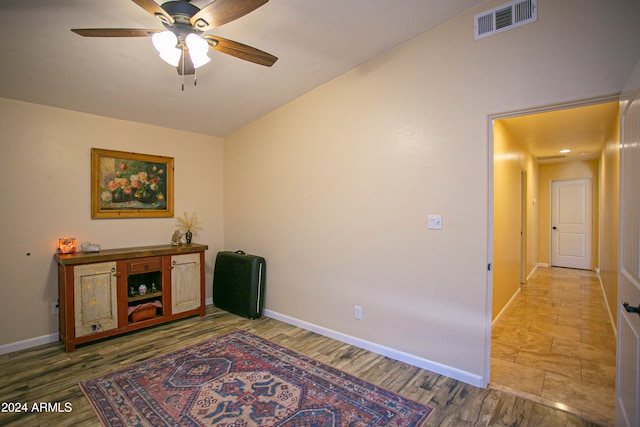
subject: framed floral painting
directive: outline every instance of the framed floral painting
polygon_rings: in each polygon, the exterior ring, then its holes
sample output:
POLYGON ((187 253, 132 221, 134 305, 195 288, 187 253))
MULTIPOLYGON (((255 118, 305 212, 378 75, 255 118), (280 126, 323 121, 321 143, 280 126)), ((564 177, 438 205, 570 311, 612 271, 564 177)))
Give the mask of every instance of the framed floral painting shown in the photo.
POLYGON ((173 183, 174 161, 173 157, 167 157, 92 148, 91 209, 91 218, 126 218, 149 217, 173 217, 174 213, 173 200, 173 183))

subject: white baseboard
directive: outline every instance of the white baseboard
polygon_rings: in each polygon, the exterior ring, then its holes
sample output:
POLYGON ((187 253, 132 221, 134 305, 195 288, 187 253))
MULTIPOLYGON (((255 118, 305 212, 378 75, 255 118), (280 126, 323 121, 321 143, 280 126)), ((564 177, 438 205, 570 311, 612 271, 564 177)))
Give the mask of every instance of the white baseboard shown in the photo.
POLYGON ((536 272, 538 268, 543 268, 548 267, 548 264, 545 264, 537 263, 532 270, 528 275, 526 279, 527 280, 529 280, 536 272))
POLYGON ((355 337, 320 326, 295 318, 266 309, 263 315, 319 334, 396 360, 458 380, 477 387, 485 387, 484 379, 480 376, 452 367, 436 362, 421 358, 411 354, 355 337))
POLYGON ((616 323, 613 315, 610 309, 610 306, 608 302, 607 295, 605 291, 601 276, 598 273, 598 278, 600 285, 601 293, 602 293, 606 309, 609 316, 612 327, 613 332, 617 343, 617 332, 616 323))
MULTIPOLYGON (((521 291, 521 286, 514 294, 492 322, 492 327, 494 326, 520 293, 521 291)), ((537 263, 532 270, 527 276, 526 280, 529 280, 536 272, 538 268, 548 268, 550 264, 546 263, 537 263)))
MULTIPOLYGON (((319 334, 390 358, 458 380, 477 387, 484 387, 484 380, 481 376, 446 365, 415 356, 411 354, 352 336, 326 328, 298 319, 269 310, 265 309, 263 315, 319 334)), ((7 344, 0 346, 0 355, 58 341, 58 332, 52 334, 7 344)), ((205 303, 209 305, 213 304, 212 299, 207 299, 205 303)))
MULTIPOLYGON (((45 344, 56 342, 59 340, 59 336, 57 332, 52 334, 7 344, 3 345, 0 345, 0 355, 9 353, 45 344)), ((213 298, 207 298, 205 301, 205 305, 213 305, 213 298)))
POLYGON ((498 314, 492 322, 492 329, 502 316, 515 300, 521 292, 521 287, 519 287, 516 292, 515 292, 511 298, 498 314))
POLYGON ((53 343, 58 341, 59 337, 57 332, 52 334, 47 335, 7 344, 0 346, 0 355, 9 353, 45 344, 53 343))

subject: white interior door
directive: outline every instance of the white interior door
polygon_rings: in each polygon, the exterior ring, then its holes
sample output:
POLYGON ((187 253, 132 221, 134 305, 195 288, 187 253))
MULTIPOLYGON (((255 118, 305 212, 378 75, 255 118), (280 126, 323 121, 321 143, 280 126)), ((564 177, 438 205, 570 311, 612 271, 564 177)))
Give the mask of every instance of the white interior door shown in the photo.
POLYGON ((592 183, 590 178, 572 180, 553 181, 551 187, 551 221, 552 229, 551 242, 552 246, 551 257, 551 266, 585 269, 591 268, 592 220, 592 183))
POLYGON ((616 426, 640 426, 640 317, 637 312, 629 312, 623 307, 623 303, 628 303, 629 309, 638 308, 640 304, 640 95, 640 62, 639 62, 621 98, 621 200, 619 272, 618 280, 617 351, 616 420, 616 426))

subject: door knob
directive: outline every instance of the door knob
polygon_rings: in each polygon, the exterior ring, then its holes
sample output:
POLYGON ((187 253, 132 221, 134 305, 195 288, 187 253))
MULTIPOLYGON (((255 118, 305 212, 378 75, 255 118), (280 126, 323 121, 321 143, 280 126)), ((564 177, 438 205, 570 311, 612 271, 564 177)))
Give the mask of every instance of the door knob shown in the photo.
POLYGON ((640 306, 636 307, 630 306, 627 302, 623 302, 622 304, 627 312, 632 313, 638 313, 640 316, 640 306))
POLYGON ((558 228, 555 226, 553 226, 552 229, 555 230, 558 228))

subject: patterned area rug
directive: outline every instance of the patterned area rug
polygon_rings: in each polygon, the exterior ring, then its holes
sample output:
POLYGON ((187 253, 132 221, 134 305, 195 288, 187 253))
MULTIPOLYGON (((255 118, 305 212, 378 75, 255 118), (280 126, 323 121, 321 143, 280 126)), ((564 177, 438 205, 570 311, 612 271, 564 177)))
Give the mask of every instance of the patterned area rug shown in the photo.
POLYGON ((81 388, 90 401, 103 424, 109 426, 218 426, 233 427, 268 426, 314 427, 343 426, 419 426, 426 421, 433 409, 348 374, 244 331, 236 331, 209 341, 142 362, 95 379, 80 382, 81 388))

